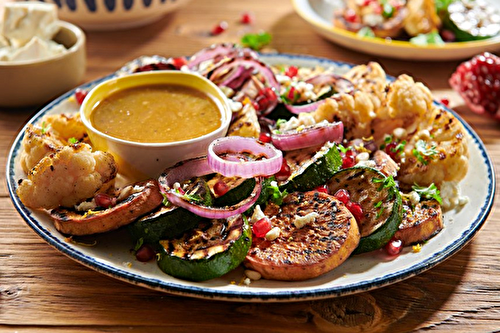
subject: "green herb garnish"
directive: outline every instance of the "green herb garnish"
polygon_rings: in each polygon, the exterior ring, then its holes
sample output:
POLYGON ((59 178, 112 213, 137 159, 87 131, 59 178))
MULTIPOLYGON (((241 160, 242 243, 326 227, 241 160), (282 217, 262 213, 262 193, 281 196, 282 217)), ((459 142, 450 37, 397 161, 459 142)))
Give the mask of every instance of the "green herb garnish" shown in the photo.
POLYGON ((271 191, 269 200, 275 204, 279 206, 282 205, 284 197, 285 197, 289 194, 286 190, 282 191, 281 192, 275 180, 266 187, 271 191))
POLYGON ((410 39, 409 42, 416 45, 420 46, 435 45, 444 45, 445 43, 442 39, 438 32, 435 32, 437 31, 425 34, 420 34, 410 39))
POLYGON ((440 204, 442 204, 442 199, 440 195, 440 191, 434 183, 433 183, 427 187, 423 187, 419 186, 416 184, 412 186, 412 189, 422 198, 431 199, 435 199, 440 204))
POLYGON ((358 36, 363 37, 375 37, 375 35, 372 29, 371 28, 366 26, 366 27, 361 28, 357 33, 358 36))
POLYGON ((142 237, 138 239, 134 247, 134 251, 138 251, 142 246, 144 241, 142 237))
POLYGON ((270 34, 266 32, 261 32, 257 33, 253 33, 245 34, 241 39, 241 43, 244 47, 248 47, 252 49, 257 51, 260 50, 271 42, 272 38, 270 34))
POLYGON ((76 138, 72 137, 68 139, 68 142, 71 144, 75 144, 79 142, 76 138))
POLYGON ((380 183, 380 187, 376 190, 381 191, 384 189, 388 189, 388 194, 387 198, 390 200, 393 198, 397 189, 397 185, 392 175, 384 178, 372 178, 372 182, 375 183, 380 183))
POLYGON ((412 153, 417 159, 419 161, 426 166, 429 162, 429 158, 431 161, 437 153, 436 146, 431 144, 430 148, 424 140, 420 140, 415 144, 415 148, 412 151, 412 153))

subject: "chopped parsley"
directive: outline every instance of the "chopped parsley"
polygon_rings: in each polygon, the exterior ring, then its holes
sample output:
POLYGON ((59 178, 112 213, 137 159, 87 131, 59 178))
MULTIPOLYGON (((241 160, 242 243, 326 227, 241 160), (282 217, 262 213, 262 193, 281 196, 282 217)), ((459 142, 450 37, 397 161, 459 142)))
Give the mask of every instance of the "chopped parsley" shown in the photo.
POLYGON ((48 129, 50 125, 48 125, 44 122, 46 121, 42 122, 41 130, 41 134, 43 135, 47 133, 48 131, 48 129))
POLYGON ((440 204, 442 204, 442 199, 440 195, 440 191, 434 183, 433 183, 427 187, 423 187, 419 186, 416 184, 412 186, 412 188, 421 198, 430 199, 434 199, 440 204))
POLYGON ((287 190, 281 191, 275 181, 272 181, 267 187, 267 188, 270 193, 269 200, 275 204, 279 206, 282 205, 284 197, 286 197, 288 194, 287 190))
POLYGON ((142 237, 138 239, 134 247, 134 251, 138 251, 142 246, 144 241, 142 237))
POLYGON ((374 207, 378 209, 376 216, 377 219, 380 218, 384 211, 385 206, 384 208, 383 203, 382 201, 378 201, 378 202, 374 204, 374 207))
POLYGON ((388 191, 388 197, 387 195, 388 200, 390 200, 394 197, 395 193, 397 190, 397 185, 392 175, 384 178, 373 178, 372 181, 374 183, 379 183, 380 185, 378 189, 378 191, 382 191, 383 189, 387 189, 388 191))
POLYGON ((79 142, 76 138, 72 137, 68 139, 68 142, 71 144, 75 144, 79 142))
POLYGON ((431 145, 429 148, 429 145, 423 140, 418 140, 416 144, 415 143, 415 147, 412 151, 412 154, 416 157, 418 161, 425 165, 429 164, 429 159, 431 161, 438 152, 435 145, 431 145))

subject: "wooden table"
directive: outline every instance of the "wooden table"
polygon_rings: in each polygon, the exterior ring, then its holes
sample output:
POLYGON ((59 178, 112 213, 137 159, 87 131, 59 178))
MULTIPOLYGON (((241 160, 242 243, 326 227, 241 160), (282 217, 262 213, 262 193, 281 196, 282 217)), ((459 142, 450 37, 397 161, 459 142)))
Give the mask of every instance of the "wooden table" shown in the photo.
MULTIPOLYGON (((3 180, 0 187, 0 331, 11 332, 166 332, 252 332, 256 331, 293 332, 317 331, 326 332, 399 332, 422 331, 489 332, 500 329, 500 245, 499 212, 493 209, 486 224, 470 244, 445 262, 418 276, 382 289, 346 297, 283 304, 277 303, 250 304, 203 300, 174 296, 138 287, 112 279, 78 264, 50 247, 29 228, 13 207, 3 180)), ((461 99, 450 90, 447 80, 458 61, 420 63, 379 58, 354 52, 332 44, 318 36, 294 11, 288 0, 253 0, 194 0, 187 6, 157 22, 145 27, 125 31, 88 33, 88 62, 85 81, 96 79, 117 69, 130 60, 142 55, 178 56, 191 54, 215 42, 228 41, 237 42, 244 32, 264 30, 273 35, 272 47, 280 52, 308 54, 357 63, 365 63, 371 60, 378 60, 389 74, 409 73, 429 86, 438 97, 447 96, 451 101, 451 105, 474 129, 485 143, 496 167, 500 166, 500 128, 498 123, 475 115, 462 105, 461 99), (214 24, 223 20, 229 22, 229 29, 220 36, 212 37, 207 34, 214 24), (254 26, 236 24, 244 10, 255 14, 254 26)), ((5 179, 6 157, 15 136, 37 109, 29 108, 18 110, 0 109, 0 178, 5 179)))

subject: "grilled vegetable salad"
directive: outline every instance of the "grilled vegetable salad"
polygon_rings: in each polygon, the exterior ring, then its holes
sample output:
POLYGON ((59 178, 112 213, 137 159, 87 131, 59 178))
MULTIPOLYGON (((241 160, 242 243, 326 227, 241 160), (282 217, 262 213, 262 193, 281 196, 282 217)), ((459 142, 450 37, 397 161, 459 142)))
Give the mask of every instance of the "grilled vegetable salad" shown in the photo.
MULTIPOLYGON (((404 246, 426 241, 443 229, 442 211, 467 203, 462 197, 441 199, 440 188, 456 186, 468 171, 468 154, 465 129, 457 119, 434 103, 429 90, 405 74, 390 82, 377 62, 356 66, 341 76, 331 68, 309 68, 286 65, 268 66, 254 51, 229 44, 219 44, 203 50, 186 59, 145 58, 126 67, 129 73, 167 68, 194 71, 209 78, 220 87, 231 101, 235 113, 228 136, 211 142, 206 156, 184 161, 168 169, 157 179, 119 190, 108 184, 102 186, 95 195, 74 206, 61 203, 50 212, 57 228, 64 234, 85 235, 113 230, 126 224, 135 245, 134 252, 140 261, 156 260, 161 270, 174 277, 195 281, 202 281, 219 277, 242 265, 247 268, 247 276, 289 281, 311 279, 335 269, 352 255, 380 251, 390 245, 390 255, 398 254, 404 246)), ((52 125, 43 129, 29 128, 35 135, 26 135, 23 145, 27 152, 48 142, 74 147, 88 144, 60 138, 52 125)), ((39 158, 45 165, 60 168, 50 151, 39 158)), ((31 173, 30 187, 44 180, 45 173, 31 173)), ((42 121, 75 122, 74 129, 79 121, 78 117, 61 119, 53 116, 42 121)), ((111 168, 113 161, 108 159, 106 163, 111 168)))

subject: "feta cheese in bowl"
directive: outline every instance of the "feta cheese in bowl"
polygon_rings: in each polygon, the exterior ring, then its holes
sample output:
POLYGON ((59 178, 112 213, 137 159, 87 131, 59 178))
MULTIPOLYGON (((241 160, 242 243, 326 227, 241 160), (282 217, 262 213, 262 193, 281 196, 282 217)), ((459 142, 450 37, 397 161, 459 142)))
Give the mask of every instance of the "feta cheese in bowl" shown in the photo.
POLYGON ((81 29, 72 24, 57 20, 57 9, 55 5, 27 1, 29 2, 11 3, 5 4, 3 19, 0 23, 0 77, 9 78, 9 80, 0 80, 0 107, 20 107, 41 105, 60 94, 78 85, 82 79, 85 72, 86 59, 85 54, 85 36, 81 29))

